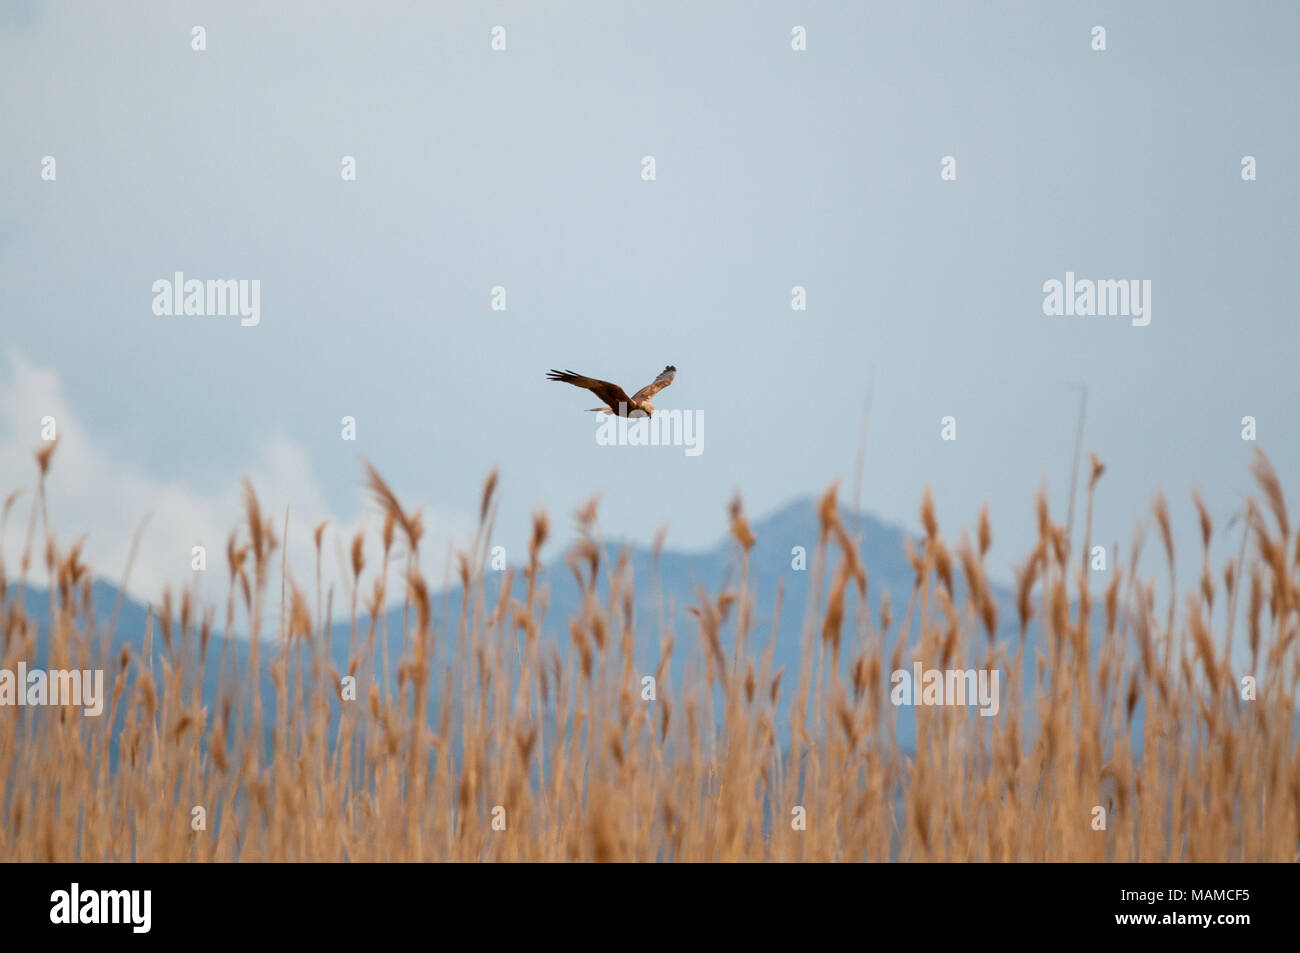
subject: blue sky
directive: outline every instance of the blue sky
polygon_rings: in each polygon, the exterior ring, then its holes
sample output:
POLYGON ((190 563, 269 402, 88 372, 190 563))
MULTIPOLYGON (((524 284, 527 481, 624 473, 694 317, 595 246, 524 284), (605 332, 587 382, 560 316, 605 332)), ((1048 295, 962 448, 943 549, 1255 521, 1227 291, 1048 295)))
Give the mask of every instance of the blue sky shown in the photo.
POLYGON ((521 555, 532 510, 547 506, 564 541, 574 507, 599 492, 606 535, 646 542, 666 523, 670 547, 705 548, 725 530, 725 501, 740 488, 754 517, 842 478, 850 499, 864 400, 875 380, 861 502, 884 519, 913 525, 923 485, 932 485, 944 529, 972 525, 983 502, 993 510, 993 570, 1003 580, 1032 543, 1034 490, 1044 485, 1064 510, 1081 382, 1089 388, 1085 444, 1109 464, 1098 495, 1097 538, 1124 544, 1158 487, 1168 492, 1182 544, 1195 539, 1188 489, 1199 485, 1222 527, 1251 487, 1240 419, 1249 414, 1289 493, 1300 490, 1295 284, 1300 248, 1298 7, 1288 4, 710 3, 44 4, 21 0, 0 12, 0 488, 30 484, 41 415, 57 413, 63 435, 52 488, 54 516, 65 541, 86 530, 96 569, 113 577, 139 518, 153 511, 135 590, 154 598, 163 579, 186 579, 192 539, 220 549, 237 516, 237 478, 252 473, 274 512, 292 504, 299 556, 317 519, 347 530, 371 514, 360 487, 362 458, 372 460, 407 501, 428 507, 432 561, 474 522, 482 477, 502 468, 499 542, 521 555), (638 387, 671 362, 680 374, 655 404, 704 414, 706 450, 597 446, 589 396, 543 379, 556 366, 638 387), (154 315, 152 283, 174 274, 261 281, 261 322, 154 315), (1152 281, 1152 320, 1044 316, 1042 284, 1066 275, 1152 281), (1256 157, 1258 181, 1241 181, 1242 156, 1256 157), (939 439, 943 416, 957 417, 957 441, 939 439), (340 440, 342 416, 356 417, 358 440, 340 440), (791 311, 792 286, 807 288, 807 311, 791 311), (940 160, 956 157, 957 180, 940 181, 940 160), (342 156, 356 157, 357 181, 341 180, 342 156), (494 285, 507 288, 507 311, 490 309, 494 285), (807 51, 791 50, 792 27, 806 27, 807 51), (1107 51, 1091 50, 1093 26, 1106 27, 1107 51), (190 49, 193 26, 206 28, 206 51, 190 49), (491 50, 493 26, 506 27, 507 49, 491 50), (57 180, 41 180, 44 156, 56 157, 57 180), (655 156, 657 180, 642 181, 644 155, 655 156))

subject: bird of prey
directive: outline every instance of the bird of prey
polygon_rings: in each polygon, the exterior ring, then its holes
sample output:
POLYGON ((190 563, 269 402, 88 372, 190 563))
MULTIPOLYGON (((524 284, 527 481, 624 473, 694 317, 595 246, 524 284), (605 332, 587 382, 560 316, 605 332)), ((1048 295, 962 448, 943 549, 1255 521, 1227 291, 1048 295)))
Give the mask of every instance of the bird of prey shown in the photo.
POLYGON ((609 382, 583 376, 570 371, 550 370, 546 379, 568 383, 591 391, 603 401, 606 406, 590 409, 607 414, 615 414, 625 417, 650 417, 654 410, 650 398, 673 382, 676 372, 675 366, 669 364, 653 381, 629 397, 621 387, 609 382))

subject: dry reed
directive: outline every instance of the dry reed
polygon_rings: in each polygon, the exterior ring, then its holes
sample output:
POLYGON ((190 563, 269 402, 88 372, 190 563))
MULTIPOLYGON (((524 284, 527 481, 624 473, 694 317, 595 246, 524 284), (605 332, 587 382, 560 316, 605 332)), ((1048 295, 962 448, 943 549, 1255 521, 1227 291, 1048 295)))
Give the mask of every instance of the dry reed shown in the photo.
MULTIPOLYGON (((1222 568, 1227 635, 1214 637, 1218 583, 1208 560, 1214 525, 1197 496, 1204 561, 1195 588, 1176 599, 1173 530, 1163 496, 1152 510, 1169 573, 1169 607, 1158 612, 1153 584, 1135 571, 1142 540, 1098 595, 1042 496, 1037 501, 1039 542, 1018 573, 1014 602, 1020 639, 997 642, 997 608, 985 563, 993 535, 987 508, 980 513, 974 542, 945 543, 928 489, 919 512, 924 534, 908 551, 916 581, 898 630, 887 593, 877 619, 865 608, 869 568, 841 520, 834 486, 821 498, 799 672, 773 671, 778 618, 766 640, 756 630, 749 567, 754 535, 738 496, 729 509, 740 580, 716 593, 699 592, 680 686, 671 683, 678 636, 662 622, 656 700, 644 701, 633 653, 638 589, 626 557, 610 561, 599 535, 595 499, 578 514, 581 537, 566 558, 582 596, 573 618, 546 622, 548 594, 541 554, 551 530, 546 513, 535 516, 521 596, 508 570, 496 599, 488 598, 482 570, 495 516, 496 473, 483 488, 478 537, 457 564, 465 593, 458 619, 437 619, 418 558, 424 527, 371 467, 366 482, 384 513, 381 562, 369 573, 362 533, 350 544, 350 637, 343 671, 331 662, 319 568, 324 524, 315 528, 316 596, 311 600, 282 568, 279 639, 265 639, 261 627, 275 549, 283 545, 250 484, 244 484, 244 525, 228 543, 229 588, 223 631, 245 630, 251 643, 244 671, 210 648, 214 614, 169 591, 144 635, 143 654, 115 647, 113 625, 98 625, 79 543, 60 549, 45 518, 45 482, 54 448, 43 449, 15 594, 0 562, 2 668, 34 656, 38 628, 22 607, 39 526, 50 576, 49 667, 104 668, 111 695, 99 719, 59 709, 0 708, 0 860, 323 861, 1030 861, 1296 860, 1300 834, 1300 761, 1295 734, 1300 558, 1277 477, 1261 453, 1253 468, 1265 505, 1248 504, 1239 556, 1222 568), (999 668, 1007 688, 999 717, 981 720, 963 708, 916 708, 916 750, 900 750, 886 676, 918 658, 928 667, 999 668), (1243 605, 1256 699, 1244 702, 1230 654, 1238 605, 1243 605), (394 581, 404 593, 402 658, 388 658, 385 608, 394 581), (264 669, 275 687, 275 711, 264 712, 255 684, 264 669), (207 665, 220 673, 216 699, 199 693, 207 665), (193 806, 205 806, 207 829, 192 829, 193 806), (393 555, 401 544, 408 559, 394 580, 393 555), (343 701, 345 679, 355 679, 357 701, 343 701), (1107 830, 1095 830, 1095 807, 1106 809, 1107 830), (791 824, 794 808, 803 808, 806 830, 791 824)), ((1092 495, 1105 467, 1092 456, 1083 553, 1091 541, 1092 495)), ((18 496, 10 493, 0 511, 0 538, 18 496)))

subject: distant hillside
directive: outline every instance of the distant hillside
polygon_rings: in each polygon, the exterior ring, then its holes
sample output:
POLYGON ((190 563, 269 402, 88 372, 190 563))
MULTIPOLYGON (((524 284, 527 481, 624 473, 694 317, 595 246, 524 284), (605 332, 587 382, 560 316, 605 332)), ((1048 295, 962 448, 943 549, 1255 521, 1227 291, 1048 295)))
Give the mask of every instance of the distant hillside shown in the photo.
MULTIPOLYGON (((821 528, 814 500, 797 500, 752 526, 756 541, 750 555, 748 590, 755 598, 755 621, 750 646, 756 650, 769 644, 779 588, 784 592, 772 667, 786 669, 787 698, 800 664, 804 615, 809 602, 814 554, 821 528), (805 547, 808 570, 792 567, 794 547, 805 547)), ((657 561, 646 547, 626 549, 636 586, 636 661, 641 673, 655 672, 660 660, 661 617, 674 628, 675 642, 671 672, 674 686, 680 687, 684 664, 696 659, 697 623, 686 607, 696 603, 701 587, 715 597, 724 584, 737 585, 740 573, 740 550, 729 536, 706 552, 692 554, 664 551, 657 561)), ((892 649, 905 616, 914 576, 904 552, 904 532, 864 514, 841 513, 850 534, 861 534, 861 554, 868 576, 868 607, 878 622, 882 593, 891 592, 894 621, 888 646, 892 649)), ((563 553, 548 552, 550 558, 540 579, 550 599, 540 637, 557 645, 566 659, 571 648, 567 621, 580 611, 580 591, 563 553)), ((439 634, 435 674, 448 666, 463 595, 458 585, 434 596, 434 625, 439 634)), ((245 638, 212 637, 202 692, 210 711, 216 711, 218 657, 225 642, 229 666, 247 667, 249 646, 245 638)), ((129 645, 136 656, 142 652, 148 612, 145 606, 127 597, 122 606, 115 637, 116 646, 129 645)), ((996 586, 993 593, 998 606, 998 640, 1014 648, 1019 634, 1012 593, 996 586)), ((351 624, 345 621, 332 625, 330 658, 338 671, 346 671, 351 624)), ((106 627, 119 594, 113 586, 100 580, 94 584, 98 631, 106 627)), ((398 607, 385 618, 389 658, 393 668, 402 654, 402 611, 398 607)), ((49 616, 49 593, 30 589, 25 601, 28 613, 44 626, 49 616)), ((914 744, 914 721, 908 708, 899 708, 897 726, 899 745, 909 750, 914 744)), ((495 606, 505 573, 487 571, 483 577, 486 609, 495 606)), ((845 612, 844 641, 846 656, 854 640, 856 594, 851 586, 845 612)), ((612 570, 621 550, 616 544, 606 543, 609 564, 602 567, 601 593, 607 597, 606 571, 612 570)), ((264 707, 271 711, 275 696, 269 677, 264 674, 258 679, 264 707)), ((735 610, 723 635, 725 649, 733 648, 735 610)), ((29 664, 44 664, 45 646, 43 636, 36 656, 29 664)), ((1034 650, 1026 652, 1026 674, 1033 676, 1034 650)), ((516 578, 512 597, 523 599, 523 580, 516 578)), ((161 637, 155 629, 154 656, 162 655, 161 637)), ((369 620, 362 618, 358 627, 363 636, 369 620)), ((380 672, 381 650, 377 649, 375 672, 380 672)), ((914 641, 917 625, 914 619, 908 642, 914 641)), ((1032 627, 1028 639, 1036 643, 1037 629, 1032 627)), ((263 641, 267 647, 274 647, 274 638, 263 641)), ((840 558, 832 551, 832 566, 840 558)))

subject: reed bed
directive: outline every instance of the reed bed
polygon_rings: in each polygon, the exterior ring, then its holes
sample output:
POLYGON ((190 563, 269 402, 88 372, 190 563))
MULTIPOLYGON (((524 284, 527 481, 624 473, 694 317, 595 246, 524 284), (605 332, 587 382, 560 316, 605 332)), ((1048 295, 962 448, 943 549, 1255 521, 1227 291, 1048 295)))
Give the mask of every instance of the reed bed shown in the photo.
MULTIPOLYGON (((819 503, 820 537, 810 557, 808 618, 757 627, 748 569, 754 536, 739 498, 729 510, 739 581, 692 604, 693 631, 680 635, 664 624, 656 672, 635 667, 635 605, 652 596, 601 543, 595 502, 578 512, 579 539, 564 558, 582 590, 582 607, 571 619, 548 619, 543 553, 551 525, 543 512, 534 518, 527 563, 488 598, 483 572, 495 518, 496 474, 483 486, 477 539, 456 561, 465 597, 455 618, 437 619, 419 557, 425 529, 372 468, 366 480, 384 518, 376 533, 383 558, 368 566, 364 536, 351 541, 347 665, 335 665, 328 650, 332 594, 321 592, 322 525, 314 530, 318 566, 314 593, 289 576, 280 553, 284 531, 246 484, 244 515, 225 552, 230 591, 224 607, 201 607, 190 588, 167 594, 152 614, 141 652, 123 648, 106 607, 96 607, 79 543, 60 545, 44 514, 52 445, 39 452, 21 563, 12 577, 0 562, 1 668, 36 656, 38 626, 23 610, 32 559, 43 558, 51 581, 48 668, 104 669, 110 697, 98 719, 74 709, 0 708, 0 861, 1295 861, 1300 840, 1300 767, 1295 718, 1300 550, 1275 473, 1261 453, 1253 465, 1260 496, 1245 505, 1238 554, 1216 570, 1209 561, 1215 526, 1197 497, 1205 562, 1191 591, 1177 592, 1169 511, 1158 496, 1151 519, 1168 567, 1168 604, 1157 604, 1155 581, 1137 573, 1142 539, 1094 592, 1086 565, 1094 490, 1105 468, 1093 457, 1081 542, 1037 499, 1038 543, 1023 563, 1014 589, 1019 639, 999 638, 999 607, 984 564, 993 536, 987 509, 955 545, 944 539, 927 491, 919 510, 924 533, 907 553, 916 574, 912 592, 867 609, 869 572, 830 488, 819 503), (1005 690, 999 716, 983 719, 960 707, 916 708, 916 749, 899 748, 888 675, 919 658, 927 667, 999 669, 1005 690), (773 670, 777 631, 803 639, 799 671, 773 670), (389 658, 384 608, 402 593, 402 655, 389 658), (251 648, 242 668, 217 627, 247 634, 251 648), (205 698, 199 687, 208 666, 220 672, 217 698, 205 698), (275 685, 273 709, 254 687, 265 670, 275 685), (657 676, 656 699, 642 698, 644 675, 657 676), (1242 675, 1258 680, 1254 699, 1243 699, 1242 675), (679 685, 673 682, 673 653, 684 653, 679 685)), ((13 493, 4 502, 0 539, 21 498, 13 493)))

